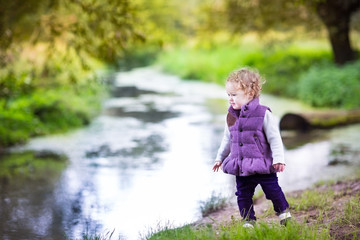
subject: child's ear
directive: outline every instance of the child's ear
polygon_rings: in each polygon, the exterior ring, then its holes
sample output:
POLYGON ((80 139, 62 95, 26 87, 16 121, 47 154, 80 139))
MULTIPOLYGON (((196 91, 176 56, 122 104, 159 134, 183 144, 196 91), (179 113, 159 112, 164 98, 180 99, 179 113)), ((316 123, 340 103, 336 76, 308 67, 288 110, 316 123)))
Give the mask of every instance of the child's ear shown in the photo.
POLYGON ((248 98, 251 99, 253 99, 255 94, 253 92, 249 92, 248 94, 248 98))

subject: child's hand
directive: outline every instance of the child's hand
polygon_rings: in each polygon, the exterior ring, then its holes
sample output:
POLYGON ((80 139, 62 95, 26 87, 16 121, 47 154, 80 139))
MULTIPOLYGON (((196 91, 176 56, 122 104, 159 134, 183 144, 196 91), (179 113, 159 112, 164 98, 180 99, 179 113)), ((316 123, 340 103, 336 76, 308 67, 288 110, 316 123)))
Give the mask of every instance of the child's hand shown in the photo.
POLYGON ((273 166, 277 173, 278 172, 283 172, 285 168, 285 164, 279 163, 275 164, 273 164, 273 166))
POLYGON ((216 161, 213 167, 213 171, 216 172, 214 171, 218 172, 219 168, 221 167, 222 163, 221 161, 216 161))

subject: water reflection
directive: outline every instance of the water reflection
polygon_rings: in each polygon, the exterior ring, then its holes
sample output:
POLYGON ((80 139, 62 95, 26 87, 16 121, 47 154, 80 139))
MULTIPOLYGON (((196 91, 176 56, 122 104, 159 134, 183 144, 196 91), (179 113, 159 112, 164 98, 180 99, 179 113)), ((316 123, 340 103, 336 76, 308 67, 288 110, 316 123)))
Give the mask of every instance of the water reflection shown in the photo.
MULTIPOLYGON (((360 148, 360 124, 347 126, 329 130, 320 130, 314 133, 310 132, 309 134, 315 134, 318 138, 313 139, 305 144, 300 140, 302 144, 295 148, 287 149, 285 153, 286 155, 287 166, 286 173, 280 175, 279 180, 285 190, 289 191, 301 189, 309 187, 320 180, 332 180, 347 176, 350 176, 358 172, 360 168, 360 159, 356 153, 357 153, 360 148), (342 153, 336 153, 343 148, 346 146, 346 151, 342 153), (334 163, 334 158, 337 159, 334 163)), ((298 135, 294 134, 293 138, 297 138, 298 135)), ((295 142, 295 139, 291 140, 295 142)))
POLYGON ((133 107, 130 109, 123 107, 116 107, 108 108, 103 112, 107 115, 121 117, 130 117, 138 119, 147 122, 159 123, 168 118, 172 118, 177 116, 180 114, 179 113, 168 111, 161 111, 156 108, 150 104, 140 106, 136 106, 136 109, 133 107))
POLYGON ((57 217, 58 215, 54 206, 56 199, 54 192, 56 185, 60 178, 59 172, 49 169, 40 173, 28 174, 18 174, 12 178, 2 177, 0 184, 0 231, 1 239, 40 239, 50 234, 55 239, 64 239, 64 231, 58 227, 61 223, 61 218, 57 217))
POLYGON ((287 131, 281 131, 281 133, 284 145, 288 150, 295 149, 300 147, 309 143, 315 143, 321 141, 325 141, 330 138, 329 137, 328 135, 329 131, 325 130, 316 130, 304 132, 300 131, 291 131, 285 130, 287 131))
POLYGON ((121 169, 134 168, 141 168, 148 169, 152 167, 161 160, 159 153, 166 151, 167 147, 162 136, 154 133, 144 138, 137 138, 133 139, 134 146, 120 149, 116 150, 112 150, 109 145, 104 144, 98 147, 92 147, 92 149, 86 151, 85 157, 91 160, 91 165, 95 167, 120 167, 121 169))
MULTIPOLYGON (((26 146, 14 150, 33 149, 38 150, 47 149, 65 153, 69 156, 70 164, 61 176, 45 176, 46 182, 16 182, 7 186, 6 191, 1 191, 1 209, 2 217, 0 230, 5 239, 63 239, 65 234, 68 238, 80 239, 83 233, 93 234, 110 232, 115 228, 114 238, 137 239, 140 232, 145 232, 161 223, 169 222, 174 226, 192 222, 200 217, 199 202, 208 199, 212 193, 221 193, 225 196, 233 196, 234 189, 234 177, 220 173, 213 173, 211 169, 216 152, 221 140, 227 106, 225 93, 223 87, 215 85, 189 81, 181 81, 176 77, 163 74, 151 68, 144 68, 125 73, 119 73, 115 81, 116 87, 116 94, 104 104, 104 113, 96 119, 86 128, 67 134, 32 139, 26 146)), ((313 136, 309 135, 302 144, 298 145, 298 136, 289 134, 285 137, 294 145, 286 150, 287 166, 286 172, 279 175, 280 183, 286 191, 307 187, 322 178, 332 178, 336 175, 346 175, 359 162, 329 166, 329 155, 334 147, 344 143, 354 149, 360 141, 358 134, 360 125, 347 128, 336 129, 319 133, 320 138, 314 141, 309 141, 313 136)), ((275 115, 280 116, 290 110, 303 110, 307 107, 295 102, 264 95, 260 100, 272 108, 275 115)))

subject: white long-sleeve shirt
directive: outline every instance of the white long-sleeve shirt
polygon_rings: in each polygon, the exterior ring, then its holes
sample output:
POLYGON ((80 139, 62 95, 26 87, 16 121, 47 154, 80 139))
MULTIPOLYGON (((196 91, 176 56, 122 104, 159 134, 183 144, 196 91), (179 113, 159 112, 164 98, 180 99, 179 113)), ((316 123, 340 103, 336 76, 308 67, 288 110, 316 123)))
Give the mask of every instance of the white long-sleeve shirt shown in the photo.
MULTIPOLYGON (((285 164, 284 152, 284 148, 279 129, 278 125, 278 121, 275 117, 270 111, 266 110, 264 118, 263 128, 268 142, 272 151, 273 163, 274 164, 280 163, 285 164)), ((229 129, 226 122, 225 124, 224 135, 216 157, 216 161, 223 161, 230 153, 230 147, 231 143, 229 129)))

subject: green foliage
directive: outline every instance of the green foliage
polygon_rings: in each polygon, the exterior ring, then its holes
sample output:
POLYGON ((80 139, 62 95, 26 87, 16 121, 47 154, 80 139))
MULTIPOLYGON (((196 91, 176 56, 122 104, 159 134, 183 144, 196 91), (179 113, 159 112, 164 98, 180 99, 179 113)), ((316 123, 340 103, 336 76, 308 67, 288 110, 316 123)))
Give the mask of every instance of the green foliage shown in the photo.
POLYGON ((146 0, 132 0, 131 2, 135 7, 137 12, 136 17, 136 29, 145 35, 146 39, 146 44, 162 46, 169 44, 182 44, 195 34, 200 18, 197 12, 200 1, 196 0, 185 0, 181 1, 175 0, 154 0, 150 1, 146 0))
POLYGON ((318 107, 353 108, 360 107, 360 61, 359 61, 340 67, 331 64, 327 64, 313 67, 307 72, 302 75, 299 84, 299 90, 298 95, 301 100, 314 106, 318 107))
POLYGON ((249 0, 245 1, 229 0, 225 0, 226 15, 228 15, 227 22, 230 28, 237 32, 251 31, 255 29, 262 32, 273 29, 281 29, 281 31, 286 31, 298 26, 306 26, 309 31, 318 31, 320 27, 319 20, 315 16, 315 11, 308 11, 305 6, 299 4, 294 1, 291 2, 282 0, 264 1, 259 1, 249 0))
POLYGON ((178 75, 186 79, 197 79, 208 82, 215 82, 222 85, 225 83, 227 77, 230 72, 243 66, 251 66, 257 68, 260 72, 268 80, 264 86, 264 92, 289 97, 294 97, 298 95, 296 93, 298 80, 301 74, 315 64, 319 64, 323 62, 330 62, 331 55, 326 45, 314 43, 291 44, 284 47, 275 46, 271 47, 267 46, 259 46, 255 43, 247 43, 240 46, 232 44, 225 46, 220 45, 216 47, 208 49, 197 48, 185 49, 182 48, 170 50, 160 54, 157 62, 162 66, 164 70, 178 75))
POLYGON ((9 99, 15 97, 21 96, 21 95, 29 92, 32 90, 32 86, 30 85, 31 81, 31 70, 28 63, 24 61, 20 60, 15 63, 14 61, 6 67, 0 68, 0 98, 5 99, 9 99))
POLYGON ((142 67, 151 65, 155 62, 158 55, 161 50, 162 49, 158 46, 139 46, 135 47, 131 47, 131 48, 126 50, 124 53, 123 57, 118 59, 116 63, 117 68, 121 71, 125 71, 130 70, 137 67, 142 67))
POLYGON ((51 1, 43 0, 35 1, 31 0, 24 4, 22 1, 1 1, 0 18, 0 121, 0 147, 8 146, 18 143, 23 143, 32 136, 40 135, 64 131, 87 124, 99 109, 101 99, 105 90, 98 81, 95 71, 103 67, 103 62, 113 63, 124 54, 124 49, 139 40, 143 42, 144 36, 135 29, 142 23, 136 21, 137 10, 132 2, 119 0, 110 1, 72 0, 68 1, 60 0, 51 1))
POLYGON ((25 142, 31 135, 32 127, 37 127, 38 123, 32 116, 23 111, 19 111, 11 108, 5 108, 5 103, 2 99, 0 106, 0 119, 1 123, 0 128, 0 146, 7 146, 19 142, 25 142))
POLYGON ((245 66, 251 66, 257 68, 266 79, 266 83, 263 87, 264 92, 276 95, 300 99, 306 103, 316 107, 349 108, 356 108, 360 106, 360 68, 360 61, 352 63, 342 67, 338 67, 331 63, 331 54, 326 45, 314 43, 304 43, 298 44, 290 44, 284 47, 274 46, 269 48, 265 46, 262 47, 244 44, 241 46, 231 45, 214 47, 209 49, 205 48, 181 48, 169 50, 161 54, 156 62, 162 66, 164 70, 178 75, 186 79, 197 79, 208 82, 214 82, 223 85, 228 74, 235 69, 245 66))
POLYGON ((54 45, 60 43, 64 46, 69 47, 74 47, 79 55, 84 51, 93 56, 108 62, 112 62, 122 55, 122 52, 126 45, 133 41, 145 39, 142 35, 136 31, 135 26, 137 12, 133 5, 130 1, 116 0, 110 1, 72 0, 68 1, 60 0, 50 1, 44 0, 32 1, 26 4, 19 0, 2 1, 2 7, 0 21, 0 35, 3 43, 8 43, 1 46, 7 48, 14 44, 19 44, 27 41, 33 44, 40 42, 50 43, 49 48, 50 52, 54 45))
POLYGON ((303 72, 308 70, 311 66, 325 62, 331 62, 331 55, 329 51, 323 47, 318 49, 318 45, 314 45, 306 46, 307 45, 299 46, 294 45, 286 48, 281 48, 269 51, 263 51, 254 55, 247 56, 244 62, 244 65, 254 66, 264 75, 267 81, 264 87, 264 91, 276 95, 281 95, 287 97, 292 97, 297 96, 297 84, 300 76, 303 72))
POLYGON ((156 63, 160 64, 165 71, 174 73, 185 79, 190 79, 201 80, 207 82, 214 82, 222 85, 230 71, 241 67, 245 56, 257 50, 253 47, 245 46, 240 47, 233 45, 228 46, 220 46, 208 49, 206 48, 184 48, 174 49, 161 53, 156 63))
POLYGON ((54 48, 51 53, 35 50, 22 53, 13 52, 12 55, 18 58, 11 60, 11 63, 0 69, 0 119, 2 123, 0 126, 0 147, 8 146, 18 143, 25 143, 30 137, 40 135, 65 131, 74 127, 79 127, 90 122, 90 120, 99 110, 100 106, 100 102, 105 92, 105 88, 99 81, 99 77, 94 73, 94 69, 102 67, 100 63, 83 52, 82 58, 71 48, 64 50, 60 48, 54 48), (39 55, 36 59, 26 56, 37 52, 39 55))
POLYGON ((178 36, 185 36, 184 32, 191 28, 193 22, 183 18, 183 14, 192 13, 192 8, 175 0, 158 0, 150 2, 143 0, 126 1, 120 0, 104 1, 82 0, 56 0, 52 1, 42 0, 29 0, 25 4, 20 0, 6 1, 0 0, 0 99, 0 118, 2 122, 0 129, 0 147, 25 142, 29 137, 39 135, 63 131, 86 124, 98 109, 100 99, 104 89, 97 81, 96 70, 104 67, 103 63, 116 65, 122 69, 151 64, 157 53, 162 47, 165 42, 183 41, 178 36), (141 45, 147 39, 147 46, 141 45))
POLYGON ((100 98, 102 89, 100 86, 89 89, 87 85, 87 88, 76 90, 69 88, 46 90, 38 90, 30 94, 15 99, 5 105, 4 99, 0 107, 0 117, 1 121, 0 130, 0 145, 2 147, 25 142, 32 136, 63 132, 75 127, 79 127, 90 122, 91 118, 100 110, 100 98))
MULTIPOLYGON (((246 0, 242 1, 236 0, 224 0, 216 3, 208 2, 207 12, 205 24, 207 30, 211 34, 217 31, 227 31, 236 36, 242 35, 249 32, 256 32, 260 34, 268 33, 274 31, 285 33, 295 33, 297 30, 306 34, 313 33, 311 37, 324 35, 326 29, 332 41, 329 41, 333 48, 334 61, 339 64, 343 64, 356 59, 350 42, 345 42, 340 39, 348 39, 350 31, 358 32, 357 24, 353 24, 355 27, 350 24, 351 19, 357 23, 358 19, 357 13, 360 7, 360 0, 346 1, 320 0, 301 0, 296 1, 276 0, 268 1, 246 0), (333 29, 343 29, 346 31, 333 31, 333 29), (215 20, 210 20, 213 16, 215 20)), ((354 40, 353 46, 356 44, 354 40)))

